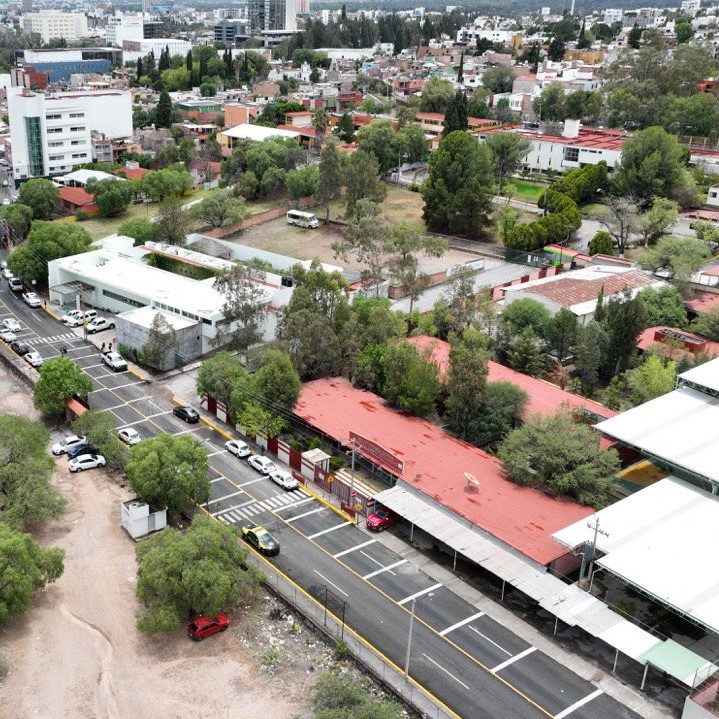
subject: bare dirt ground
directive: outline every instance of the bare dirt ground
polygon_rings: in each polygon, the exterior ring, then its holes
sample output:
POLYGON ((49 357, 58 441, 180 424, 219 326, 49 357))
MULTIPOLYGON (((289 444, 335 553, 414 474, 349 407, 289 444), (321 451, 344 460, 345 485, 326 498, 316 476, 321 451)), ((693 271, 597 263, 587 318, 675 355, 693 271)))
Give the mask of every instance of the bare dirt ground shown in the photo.
MULTIPOLYGON (((149 638, 136 632, 133 615, 138 608, 134 593, 136 580, 135 545, 119 526, 119 503, 130 496, 127 489, 105 471, 68 475, 65 461, 59 459, 56 483, 71 503, 64 518, 35 535, 42 544, 61 546, 66 550, 65 571, 60 580, 35 596, 29 612, 0 629, 0 664, 8 674, 0 682, 0 718, 23 719, 34 716, 46 719, 138 719, 151 718, 285 719, 306 716, 308 680, 332 664, 330 649, 274 598, 260 591, 226 632, 199 643, 191 642, 184 631, 160 638, 149 638)), ((10 378, 0 366, 0 411, 34 416, 28 391, 10 378)))

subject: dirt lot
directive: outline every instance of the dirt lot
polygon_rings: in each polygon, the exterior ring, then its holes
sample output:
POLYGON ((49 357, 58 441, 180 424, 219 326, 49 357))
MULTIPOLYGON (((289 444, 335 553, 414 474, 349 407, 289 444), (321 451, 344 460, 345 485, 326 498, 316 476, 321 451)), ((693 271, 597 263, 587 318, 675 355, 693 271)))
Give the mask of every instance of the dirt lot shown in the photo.
MULTIPOLYGON (((118 718, 151 718, 286 719, 306 716, 308 680, 332 663, 329 648, 275 599, 261 591, 227 632, 200 643, 192 643, 183 631, 171 636, 154 639, 138 634, 134 625, 136 568, 133 543, 119 527, 119 502, 129 497, 128 490, 103 471, 68 476, 65 460, 60 459, 56 483, 71 503, 63 520, 48 526, 37 538, 43 543, 62 546, 66 550, 65 571, 60 580, 36 595, 27 614, 0 629, 0 665, 8 674, 0 683, 0 718, 23 719, 34 716, 50 719, 118 718)), ((0 412, 32 413, 28 390, 15 384, 0 366, 0 412)))

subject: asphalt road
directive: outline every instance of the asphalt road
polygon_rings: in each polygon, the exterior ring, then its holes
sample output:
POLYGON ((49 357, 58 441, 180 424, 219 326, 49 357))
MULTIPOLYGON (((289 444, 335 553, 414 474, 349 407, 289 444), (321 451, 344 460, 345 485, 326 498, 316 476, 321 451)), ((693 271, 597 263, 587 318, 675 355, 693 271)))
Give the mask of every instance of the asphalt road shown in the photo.
MULTIPOLYGON (((132 426, 146 439, 161 433, 189 433, 206 446, 210 465, 211 493, 206 509, 219 520, 236 526, 260 523, 281 543, 281 553, 271 561, 294 581, 340 616, 344 608, 345 622, 398 666, 404 667, 413 602, 415 611, 409 673, 460 716, 469 719, 540 719, 547 716, 557 719, 636 719, 635 714, 468 603, 382 544, 381 535, 370 535, 312 497, 301 488, 286 492, 224 449, 225 438, 204 424, 187 425, 172 414, 173 401, 161 384, 150 384, 127 372, 113 373, 102 364, 97 349, 82 339, 80 331, 68 329, 41 310, 28 308, 3 279, 0 283, 0 320, 14 315, 24 326, 18 337, 29 342, 45 359, 59 355, 62 345, 92 379, 91 408, 111 412, 119 427, 132 426)), ((113 340, 113 330, 96 335, 101 342, 113 340)))

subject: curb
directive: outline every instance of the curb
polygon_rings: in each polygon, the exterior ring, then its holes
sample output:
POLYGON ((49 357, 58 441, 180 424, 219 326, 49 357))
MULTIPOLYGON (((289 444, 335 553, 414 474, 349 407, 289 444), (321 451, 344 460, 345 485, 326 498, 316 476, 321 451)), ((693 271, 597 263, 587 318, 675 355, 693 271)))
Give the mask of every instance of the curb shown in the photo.
POLYGON ((235 439, 234 437, 227 432, 223 430, 210 421, 204 417, 200 415, 200 421, 204 424, 209 427, 217 433, 229 440, 235 439))
POLYGON ((356 518, 351 517, 343 512, 343 511, 329 502, 312 490, 307 487, 307 484, 303 484, 302 489, 321 504, 330 509, 342 518, 355 524, 356 518))
POLYGON ((128 367, 128 372, 144 382, 148 382, 148 379, 138 372, 130 367, 128 367))
POLYGON ((57 321, 59 321, 59 317, 50 309, 46 306, 42 307, 46 313, 50 316, 57 321))

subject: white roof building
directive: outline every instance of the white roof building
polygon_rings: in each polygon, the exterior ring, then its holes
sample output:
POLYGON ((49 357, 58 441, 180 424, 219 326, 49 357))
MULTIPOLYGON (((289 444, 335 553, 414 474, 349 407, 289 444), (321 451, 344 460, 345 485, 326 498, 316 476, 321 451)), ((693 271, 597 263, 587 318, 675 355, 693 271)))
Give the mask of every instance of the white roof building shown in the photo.
POLYGON ((232 141, 243 140, 249 140, 257 142, 262 142, 266 140, 275 138, 290 139, 297 139, 301 136, 298 132, 245 123, 231 128, 220 134, 232 141))

